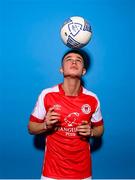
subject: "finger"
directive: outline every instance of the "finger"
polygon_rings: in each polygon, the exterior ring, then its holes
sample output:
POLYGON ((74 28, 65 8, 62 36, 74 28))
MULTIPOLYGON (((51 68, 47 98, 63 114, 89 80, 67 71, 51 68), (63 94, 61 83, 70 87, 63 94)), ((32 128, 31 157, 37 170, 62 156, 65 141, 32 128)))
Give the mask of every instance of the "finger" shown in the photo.
POLYGON ((81 133, 90 133, 90 130, 88 129, 80 129, 76 132, 81 133))
POLYGON ((48 123, 51 125, 58 123, 58 120, 56 119, 52 120, 48 123))
POLYGON ((82 125, 87 125, 88 123, 88 121, 83 120, 81 124, 82 125))
POLYGON ((78 128, 85 128, 86 126, 87 124, 88 126, 88 122, 83 120, 81 123, 82 124, 79 124, 78 128))
POLYGON ((90 133, 90 129, 82 129, 77 132, 81 135, 89 135, 90 133))
POLYGON ((58 115, 51 115, 50 117, 50 121, 54 120, 57 119, 55 120, 60 120, 62 118, 58 115))
POLYGON ((58 116, 62 115, 58 113, 53 111, 53 112, 50 113, 51 116, 58 116))
POLYGON ((46 125, 49 127, 51 127, 58 123, 58 120, 52 120, 50 121, 46 121, 46 125))
POLYGON ((53 111, 54 111, 54 107, 50 107, 48 110, 48 114, 49 113, 53 111))
POLYGON ((77 127, 77 131, 80 131, 85 130, 86 132, 87 128, 89 131, 90 127, 89 125, 81 125, 77 127))
POLYGON ((89 135, 90 133, 90 127, 87 125, 83 125, 79 127, 77 127, 77 131, 79 135, 89 135))
POLYGON ((50 110, 51 111, 47 113, 46 118, 47 120, 60 119, 61 114, 60 116, 60 114, 50 110))
POLYGON ((79 132, 79 135, 84 136, 88 136, 90 134, 87 132, 79 132))

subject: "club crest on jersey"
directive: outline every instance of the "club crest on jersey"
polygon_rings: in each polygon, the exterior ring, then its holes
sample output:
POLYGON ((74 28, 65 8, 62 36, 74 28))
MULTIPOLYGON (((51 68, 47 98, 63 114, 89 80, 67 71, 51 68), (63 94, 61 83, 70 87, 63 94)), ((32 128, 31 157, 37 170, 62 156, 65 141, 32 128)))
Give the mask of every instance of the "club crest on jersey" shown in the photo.
POLYGON ((82 112, 85 114, 89 114, 91 112, 91 108, 89 104, 84 104, 81 108, 82 112))

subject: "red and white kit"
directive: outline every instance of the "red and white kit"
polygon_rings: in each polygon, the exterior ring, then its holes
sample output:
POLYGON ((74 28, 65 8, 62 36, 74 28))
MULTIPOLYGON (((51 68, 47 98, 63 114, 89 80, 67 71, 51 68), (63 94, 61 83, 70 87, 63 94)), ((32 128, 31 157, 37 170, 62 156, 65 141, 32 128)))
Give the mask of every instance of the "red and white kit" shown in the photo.
POLYGON ((86 178, 91 177, 91 164, 90 145, 88 139, 83 138, 76 133, 76 127, 81 124, 82 121, 87 121, 93 126, 99 126, 103 124, 102 116, 101 114, 99 101, 96 95, 90 91, 87 90, 83 87, 81 87, 81 90, 78 96, 65 96, 65 94, 61 84, 58 85, 51 88, 44 89, 39 96, 37 102, 33 111, 30 117, 30 121, 33 121, 39 123, 44 122, 45 118, 47 112, 50 107, 55 107, 56 111, 61 114, 60 125, 57 130, 48 135, 46 139, 45 155, 44 158, 42 175, 45 177, 59 179, 82 179, 86 178))

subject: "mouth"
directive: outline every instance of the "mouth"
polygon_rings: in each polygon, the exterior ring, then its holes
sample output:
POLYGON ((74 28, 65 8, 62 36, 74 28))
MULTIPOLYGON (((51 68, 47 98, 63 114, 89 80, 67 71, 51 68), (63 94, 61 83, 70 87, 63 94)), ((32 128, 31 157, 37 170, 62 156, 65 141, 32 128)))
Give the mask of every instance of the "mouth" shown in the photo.
POLYGON ((73 69, 77 70, 79 69, 75 66, 73 66, 69 69, 73 69))

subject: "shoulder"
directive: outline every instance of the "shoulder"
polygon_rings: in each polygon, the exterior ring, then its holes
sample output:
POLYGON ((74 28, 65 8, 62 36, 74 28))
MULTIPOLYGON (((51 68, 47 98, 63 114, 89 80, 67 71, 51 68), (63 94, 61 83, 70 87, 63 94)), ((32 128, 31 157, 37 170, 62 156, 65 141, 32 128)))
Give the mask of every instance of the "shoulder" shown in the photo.
POLYGON ((83 87, 83 94, 90 96, 94 98, 98 101, 99 101, 97 94, 96 94, 93 92, 83 87))
POLYGON ((42 90, 40 94, 40 96, 44 96, 49 93, 58 92, 59 92, 59 87, 60 86, 56 85, 55 86, 43 89, 42 90))

